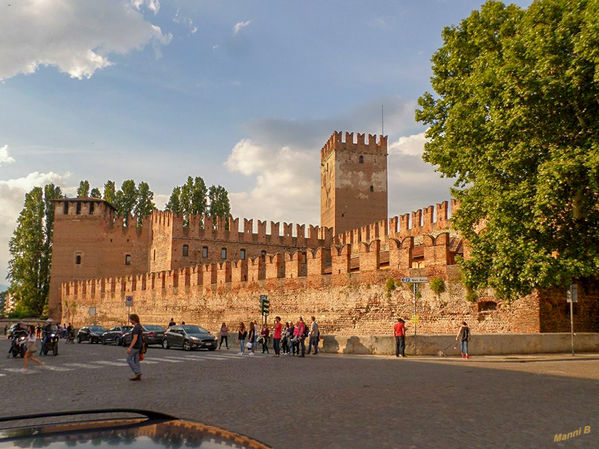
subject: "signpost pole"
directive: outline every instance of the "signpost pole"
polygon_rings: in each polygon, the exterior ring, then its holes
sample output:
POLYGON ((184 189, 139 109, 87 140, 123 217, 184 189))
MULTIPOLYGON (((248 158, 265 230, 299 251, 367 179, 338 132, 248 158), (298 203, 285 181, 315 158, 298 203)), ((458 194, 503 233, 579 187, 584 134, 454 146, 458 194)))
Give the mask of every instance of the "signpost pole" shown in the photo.
POLYGON ((574 342, 573 323, 573 302, 570 302, 570 316, 571 336, 571 355, 573 356, 575 355, 574 350, 574 342))
POLYGON ((570 322, 571 344, 571 355, 573 356, 575 355, 574 348, 574 342, 573 319, 573 303, 577 302, 578 287, 577 284, 571 284, 567 291, 567 301, 570 305, 570 322))
MULTIPOLYGON (((417 283, 413 283, 413 289, 414 309, 414 315, 416 318, 417 314, 417 286, 418 284, 417 283)), ((414 336, 418 335, 417 334, 417 320, 415 320, 414 323, 414 336)))

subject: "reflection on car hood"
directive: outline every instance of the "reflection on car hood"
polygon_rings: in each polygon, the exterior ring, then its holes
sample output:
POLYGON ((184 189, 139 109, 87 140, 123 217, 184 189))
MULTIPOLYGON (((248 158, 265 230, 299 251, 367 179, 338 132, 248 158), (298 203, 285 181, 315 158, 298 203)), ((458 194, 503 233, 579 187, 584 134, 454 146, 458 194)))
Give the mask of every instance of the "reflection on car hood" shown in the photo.
POLYGON ((43 427, 16 429, 0 431, 0 449, 5 449, 17 447, 32 447, 37 448, 50 447, 54 449, 70 449, 75 446, 86 447, 107 448, 124 444, 128 449, 147 448, 154 449, 171 448, 228 449, 235 447, 242 449, 271 449, 270 447, 248 437, 219 428, 182 420, 171 420, 154 424, 139 422, 139 420, 111 420, 102 425, 92 422, 51 425, 43 427))

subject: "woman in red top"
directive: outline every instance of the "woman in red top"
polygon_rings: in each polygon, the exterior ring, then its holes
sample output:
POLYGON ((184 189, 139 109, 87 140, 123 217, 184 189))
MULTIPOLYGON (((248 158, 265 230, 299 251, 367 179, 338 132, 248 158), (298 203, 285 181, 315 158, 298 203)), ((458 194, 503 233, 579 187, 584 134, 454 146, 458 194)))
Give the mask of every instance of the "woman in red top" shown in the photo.
POLYGON ((278 315, 275 319, 274 331, 273 338, 273 347, 275 352, 275 356, 279 358, 280 352, 280 344, 282 333, 282 326, 281 319, 278 315))

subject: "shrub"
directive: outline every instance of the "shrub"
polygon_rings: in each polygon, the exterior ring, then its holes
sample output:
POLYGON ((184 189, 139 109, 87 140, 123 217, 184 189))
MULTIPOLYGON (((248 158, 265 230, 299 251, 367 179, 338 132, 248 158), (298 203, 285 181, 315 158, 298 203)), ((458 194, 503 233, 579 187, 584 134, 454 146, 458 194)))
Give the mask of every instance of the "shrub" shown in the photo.
POLYGON ((444 292, 445 292, 446 288, 445 283, 443 279, 438 277, 435 277, 431 279, 430 283, 430 287, 431 289, 437 296, 444 292))
POLYGON ((388 294, 396 288, 394 280, 391 278, 389 278, 386 282, 386 288, 388 294))
POLYGON ((476 291, 468 289, 466 295, 466 300, 470 302, 476 302, 478 298, 478 295, 476 291))

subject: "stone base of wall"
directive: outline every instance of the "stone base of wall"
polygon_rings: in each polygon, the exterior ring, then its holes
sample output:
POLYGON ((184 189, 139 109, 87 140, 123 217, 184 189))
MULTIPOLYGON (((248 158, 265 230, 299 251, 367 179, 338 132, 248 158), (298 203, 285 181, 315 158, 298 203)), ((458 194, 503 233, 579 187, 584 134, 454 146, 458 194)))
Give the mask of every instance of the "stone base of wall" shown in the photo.
MULTIPOLYGON (((570 353, 571 349, 570 333, 544 333, 542 334, 497 334, 473 335, 469 345, 469 354, 474 355, 536 354, 543 353, 570 353)), ((349 337, 329 335, 325 335, 320 344, 322 351, 333 353, 395 355, 395 339, 391 336, 353 336, 349 337)), ((420 335, 415 337, 407 335, 406 340, 406 355, 432 355, 459 356, 459 348, 453 349, 456 345, 455 336, 441 335, 420 335)), ((577 333, 574 338, 575 352, 599 352, 599 333, 577 333)))

